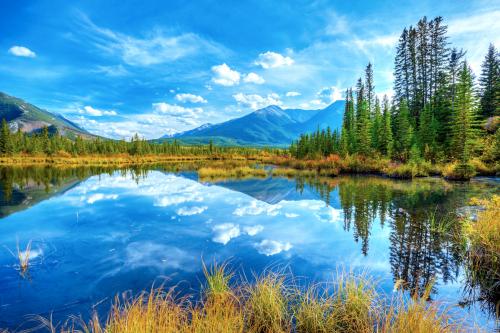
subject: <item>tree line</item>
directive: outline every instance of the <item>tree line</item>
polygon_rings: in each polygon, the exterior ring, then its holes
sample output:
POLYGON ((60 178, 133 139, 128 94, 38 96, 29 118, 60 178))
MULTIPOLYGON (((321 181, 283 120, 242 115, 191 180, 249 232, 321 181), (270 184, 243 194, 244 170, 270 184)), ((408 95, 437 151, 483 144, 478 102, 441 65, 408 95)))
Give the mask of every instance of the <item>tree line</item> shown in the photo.
POLYGON ((477 85, 474 74, 465 57, 465 51, 450 47, 447 35, 447 27, 440 16, 429 21, 425 16, 413 27, 405 28, 399 37, 394 64, 394 96, 391 101, 386 95, 381 100, 376 96, 373 75, 373 67, 370 62, 365 70, 364 77, 358 80, 354 90, 350 87, 346 92, 346 101, 341 134, 326 135, 329 130, 302 136, 290 146, 290 153, 297 158, 311 158, 336 154, 359 154, 369 156, 381 156, 404 162, 425 160, 433 162, 457 161, 464 164, 472 157, 479 156, 486 162, 496 162, 500 157, 500 133, 498 129, 500 120, 500 55, 492 43, 489 48, 481 67, 481 71, 477 85))
POLYGON ((18 154, 41 155, 70 154, 74 156, 85 155, 111 155, 118 154, 141 155, 152 155, 156 154, 169 155, 207 155, 231 153, 246 155, 256 154, 257 150, 253 148, 235 147, 222 147, 216 146, 211 142, 207 145, 195 145, 185 146, 176 140, 170 141, 165 141, 161 143, 150 141, 141 138, 136 134, 130 141, 122 140, 115 140, 98 138, 92 139, 84 139, 78 135, 74 141, 62 135, 56 131, 53 134, 46 125, 39 132, 30 134, 25 133, 20 130, 14 133, 11 132, 8 124, 3 118, 0 129, 0 155, 9 156, 18 154))

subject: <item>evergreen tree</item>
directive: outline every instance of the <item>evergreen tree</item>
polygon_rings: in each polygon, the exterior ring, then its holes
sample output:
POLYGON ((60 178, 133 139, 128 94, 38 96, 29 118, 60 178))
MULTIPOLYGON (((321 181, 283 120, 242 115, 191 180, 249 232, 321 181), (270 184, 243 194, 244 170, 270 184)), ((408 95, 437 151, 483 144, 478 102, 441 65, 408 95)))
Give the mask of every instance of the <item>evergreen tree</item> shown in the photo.
POLYGON ((394 153, 396 158, 405 161, 408 159, 414 136, 413 128, 410 122, 410 118, 409 109, 406 100, 402 100, 399 105, 395 119, 395 146, 394 153))
POLYGON ((500 116, 500 63, 499 56, 493 44, 490 44, 487 54, 482 64, 482 71, 479 80, 480 84, 481 96, 480 102, 481 106, 481 115, 486 118, 497 115, 500 116))
POLYGON ((372 118, 371 137, 371 142, 373 150, 378 151, 380 151, 380 142, 382 138, 383 132, 382 121, 382 117, 380 105, 378 98, 375 98, 375 105, 372 118))
POLYGON ((363 97, 363 89, 361 85, 361 89, 358 90, 358 103, 356 106, 356 127, 357 125, 356 134, 356 152, 365 155, 369 155, 371 151, 371 124, 367 101, 363 97))
POLYGON ((379 151, 383 154, 388 157, 392 157, 393 145, 393 138, 391 120, 391 115, 389 107, 389 101, 387 97, 388 96, 384 96, 383 103, 383 109, 382 122, 380 127, 381 129, 381 134, 379 140, 379 151))
POLYGON ((2 123, 0 131, 0 153, 4 155, 7 155, 12 154, 13 150, 11 138, 11 133, 7 122, 4 117, 4 119, 2 119, 2 123))
POLYGON ((375 89, 373 75, 373 68, 371 63, 368 63, 368 64, 365 70, 365 85, 364 83, 365 100, 367 101, 368 109, 370 113, 370 114, 374 111, 375 93, 375 89))
POLYGON ((471 151, 475 136, 476 114, 476 102, 474 94, 473 74, 467 63, 464 62, 458 75, 458 80, 456 90, 456 106, 452 115, 451 130, 451 151, 453 157, 463 163, 467 163, 470 157, 471 151))
POLYGON ((418 134, 418 140, 421 151, 423 154, 425 159, 429 160, 434 159, 437 148, 436 146, 437 130, 437 122, 434 117, 433 113, 430 106, 426 106, 420 116, 420 124, 418 134))

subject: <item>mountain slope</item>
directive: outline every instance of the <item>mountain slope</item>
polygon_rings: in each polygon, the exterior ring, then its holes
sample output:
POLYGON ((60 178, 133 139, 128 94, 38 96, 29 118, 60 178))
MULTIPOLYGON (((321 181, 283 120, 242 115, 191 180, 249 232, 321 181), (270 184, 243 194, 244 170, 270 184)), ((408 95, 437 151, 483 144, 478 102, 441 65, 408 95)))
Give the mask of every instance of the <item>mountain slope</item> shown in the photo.
POLYGON ((342 121, 342 117, 345 101, 336 101, 324 109, 317 110, 285 109, 273 105, 256 111, 242 117, 234 119, 218 124, 206 124, 194 129, 173 135, 168 138, 164 137, 159 140, 171 140, 174 138, 188 144, 208 143, 211 139, 217 144, 263 146, 285 146, 289 145, 291 141, 297 139, 300 134, 313 131, 318 128, 323 129, 327 127, 334 129, 340 128, 342 121))
POLYGON ((19 129, 24 132, 31 133, 39 131, 45 126, 49 127, 49 131, 53 132, 57 129, 60 134, 73 138, 79 135, 83 137, 95 137, 93 135, 69 120, 60 115, 54 114, 28 103, 21 99, 0 92, 0 121, 5 118, 13 132, 19 129))

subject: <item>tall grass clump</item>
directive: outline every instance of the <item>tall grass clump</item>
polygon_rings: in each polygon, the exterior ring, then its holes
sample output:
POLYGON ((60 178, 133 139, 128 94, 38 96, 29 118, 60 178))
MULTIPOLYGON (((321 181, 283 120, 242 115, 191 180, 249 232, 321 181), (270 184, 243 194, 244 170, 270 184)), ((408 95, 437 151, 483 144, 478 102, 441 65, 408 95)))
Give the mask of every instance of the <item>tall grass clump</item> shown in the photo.
POLYGON ((288 304, 287 293, 284 282, 285 277, 279 274, 270 273, 258 278, 254 285, 247 285, 246 290, 248 297, 246 304, 246 312, 248 331, 256 333, 272 333, 289 332, 291 329, 291 318, 288 311, 288 304))
POLYGON ((460 322, 454 322, 448 315, 447 309, 440 309, 437 303, 426 301, 429 299, 434 282, 430 282, 420 297, 417 292, 408 300, 402 295, 398 298, 393 299, 392 302, 383 314, 381 323, 377 330, 381 332, 388 333, 441 333, 464 332, 467 330, 460 322))
POLYGON ((20 271, 23 275, 28 271, 30 258, 32 241, 30 240, 27 245, 26 249, 23 251, 20 250, 19 243, 17 243, 17 255, 19 263, 19 267, 20 271))
POLYGON ((470 296, 478 299, 485 300, 499 319, 500 315, 500 195, 493 195, 491 199, 475 200, 471 203, 478 205, 483 206, 484 210, 478 211, 476 221, 470 221, 466 223, 466 234, 470 242, 467 257, 466 273, 470 296))
POLYGON ((200 179, 207 180, 215 180, 233 178, 249 178, 253 177, 258 178, 264 178, 268 175, 265 169, 258 168, 254 168, 247 166, 243 166, 241 167, 230 168, 218 167, 203 167, 198 170, 198 175, 200 179))
POLYGON ((334 287, 332 291, 327 290, 319 291, 316 286, 308 288, 305 292, 300 295, 295 314, 295 323, 297 332, 301 333, 354 332, 373 332, 374 325, 377 321, 378 311, 379 311, 374 286, 369 280, 362 276, 357 277, 351 274, 342 273, 334 283, 334 287))

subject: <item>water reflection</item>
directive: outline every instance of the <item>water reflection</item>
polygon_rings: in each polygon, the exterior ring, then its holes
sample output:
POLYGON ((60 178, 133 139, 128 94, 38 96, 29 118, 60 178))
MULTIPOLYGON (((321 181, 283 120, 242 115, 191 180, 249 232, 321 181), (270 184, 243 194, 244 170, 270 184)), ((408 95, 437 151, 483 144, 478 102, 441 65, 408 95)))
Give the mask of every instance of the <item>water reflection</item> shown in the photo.
POLYGON ((4 318, 13 318, 3 326, 11 326, 27 313, 42 313, 57 309, 62 314, 84 312, 97 302, 122 291, 146 289, 161 276, 173 284, 183 281, 193 290, 199 288, 201 259, 233 260, 236 265, 257 273, 278 262, 288 264, 295 274, 317 280, 328 279, 340 264, 355 271, 369 270, 388 293, 397 280, 411 293, 421 294, 428 282, 435 281, 431 297, 444 299, 455 304, 461 299, 464 244, 459 236, 461 231, 454 213, 469 197, 498 190, 498 184, 481 181, 466 183, 449 183, 440 179, 424 179, 413 181, 397 181, 376 177, 340 177, 332 179, 297 179, 275 178, 220 181, 216 183, 199 183, 191 165, 166 165, 150 170, 139 168, 118 171, 106 168, 74 168, 68 169, 36 168, 0 169, 2 192, 0 230, 0 245, 13 249, 17 236, 23 244, 32 239, 42 261, 33 269, 31 286, 20 282, 12 267, 12 257, 5 251, 0 253, 0 328, 4 318))

